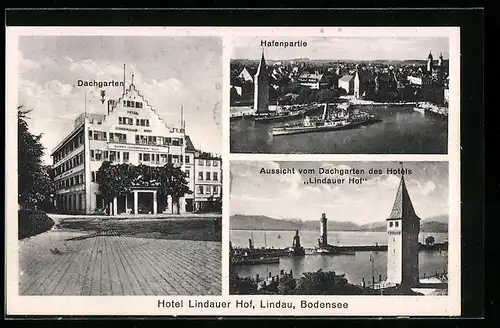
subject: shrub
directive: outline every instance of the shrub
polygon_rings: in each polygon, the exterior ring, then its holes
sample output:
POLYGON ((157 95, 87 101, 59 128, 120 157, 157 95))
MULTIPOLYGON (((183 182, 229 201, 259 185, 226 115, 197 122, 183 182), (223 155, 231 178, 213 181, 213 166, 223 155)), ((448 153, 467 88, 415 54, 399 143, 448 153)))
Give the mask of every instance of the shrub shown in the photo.
POLYGON ((55 223, 51 218, 47 216, 45 212, 24 209, 18 210, 18 240, 37 235, 41 233, 45 232, 51 229, 55 223))

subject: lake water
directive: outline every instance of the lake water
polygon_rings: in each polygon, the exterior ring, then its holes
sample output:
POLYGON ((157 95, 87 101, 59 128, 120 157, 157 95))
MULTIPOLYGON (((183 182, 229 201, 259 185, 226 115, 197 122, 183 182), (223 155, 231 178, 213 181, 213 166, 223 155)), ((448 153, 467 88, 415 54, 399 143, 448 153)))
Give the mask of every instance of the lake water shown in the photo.
MULTIPOLYGON (((282 125, 282 122, 268 123, 255 123, 252 119, 238 120, 230 123, 230 150, 234 153, 289 153, 376 154, 440 154, 447 153, 448 131, 447 120, 442 118, 414 111, 412 107, 376 106, 372 108, 368 106, 363 106, 362 110, 374 114, 381 118, 382 122, 346 130, 278 136, 272 136, 272 127, 282 125)), ((231 114, 235 114, 246 108, 232 107, 231 114)), ((300 122, 296 120, 289 123, 300 122)))
MULTIPOLYGON (((235 266, 236 273, 242 277, 254 277, 258 274, 262 277, 268 276, 269 272, 276 276, 282 268, 287 271, 293 270, 294 277, 299 278, 303 272, 313 272, 321 269, 325 271, 334 271, 338 274, 345 274, 350 283, 361 284, 363 277, 367 283, 372 280, 372 272, 376 278, 381 274, 383 279, 386 279, 387 261, 387 252, 358 252, 354 255, 307 255, 303 257, 282 257, 279 264, 254 265, 250 266, 235 266), (370 255, 374 258, 373 269, 370 260, 370 255)), ((291 246, 294 231, 264 231, 230 230, 230 237, 233 247, 248 247, 248 239, 253 236, 255 248, 266 247, 282 248, 291 246)), ((377 243, 383 245, 387 244, 387 232, 359 232, 355 231, 349 232, 343 232, 328 231, 329 243, 335 245, 338 241, 338 245, 373 245, 377 243)), ((441 272, 444 270, 448 271, 448 251, 439 252, 421 251, 419 254, 420 276, 433 274, 437 271, 441 272)), ((301 243, 305 248, 312 248, 317 245, 318 231, 300 231, 301 243)), ((418 239, 422 242, 427 236, 433 236, 436 242, 446 242, 448 237, 446 233, 421 233, 418 239)))

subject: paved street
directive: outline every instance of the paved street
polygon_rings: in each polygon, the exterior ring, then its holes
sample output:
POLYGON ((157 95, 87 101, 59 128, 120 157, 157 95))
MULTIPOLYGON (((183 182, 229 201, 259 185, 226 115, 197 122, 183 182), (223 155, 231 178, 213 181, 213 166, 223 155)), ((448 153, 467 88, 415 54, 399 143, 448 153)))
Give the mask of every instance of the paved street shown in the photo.
POLYGON ((53 230, 37 236, 20 241, 20 295, 221 295, 221 243, 217 242, 142 238, 126 236, 95 235, 91 233, 57 230, 53 230))

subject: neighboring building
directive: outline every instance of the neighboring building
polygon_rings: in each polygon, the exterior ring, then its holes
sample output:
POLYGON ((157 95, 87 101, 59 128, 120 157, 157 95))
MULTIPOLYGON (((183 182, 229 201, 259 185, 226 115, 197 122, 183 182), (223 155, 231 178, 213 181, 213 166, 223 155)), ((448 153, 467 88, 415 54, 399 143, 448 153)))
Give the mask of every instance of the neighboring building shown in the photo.
POLYGON ((391 284, 398 284, 413 287, 419 283, 419 245, 418 238, 420 230, 420 219, 415 212, 405 183, 404 176, 402 176, 395 199, 391 214, 387 219, 388 249, 387 282, 391 284))
POLYGON ((254 78, 254 104, 253 108, 256 113, 263 113, 269 111, 269 76, 264 56, 263 52, 259 65, 259 66, 254 78))
POLYGON ((246 68, 243 68, 243 69, 239 75, 237 76, 244 81, 249 82, 253 82, 253 80, 252 76, 246 68))
POLYGON ((194 192, 195 198, 195 210, 201 210, 206 203, 212 200, 222 199, 222 161, 220 157, 217 157, 207 153, 201 153, 196 155, 195 160, 195 188, 194 192))
POLYGON ((344 75, 339 79, 338 84, 339 88, 342 88, 346 90, 347 92, 347 94, 353 94, 354 92, 354 77, 351 75, 344 75))
MULTIPOLYGON (((173 163, 186 173, 190 190, 195 191, 195 156, 197 152, 184 128, 169 128, 132 83, 118 101, 109 100, 107 104, 107 114, 81 114, 75 121, 74 130, 57 145, 52 153, 56 187, 55 198, 55 205, 61 212, 90 214, 102 211, 109 205, 113 214, 131 213, 171 213, 176 209, 170 197, 159 197, 155 187, 137 187, 129 194, 116 197, 111 204, 105 204, 105 201, 98 191, 99 187, 96 181, 96 173, 104 161, 109 161, 113 164, 128 163, 135 165, 163 166, 167 163, 173 163)), ((190 212, 194 210, 196 193, 183 197, 179 202, 181 212, 190 212)))
POLYGON ((303 73, 299 76, 298 81, 301 85, 306 86, 312 89, 321 89, 328 88, 329 86, 329 81, 325 78, 324 74, 318 74, 320 73, 316 72, 313 74, 306 72, 304 73, 303 73))
POLYGON ((360 98, 364 97, 365 95, 371 91, 373 82, 373 76, 369 71, 365 71, 360 69, 358 69, 354 78, 354 96, 359 99, 360 98))

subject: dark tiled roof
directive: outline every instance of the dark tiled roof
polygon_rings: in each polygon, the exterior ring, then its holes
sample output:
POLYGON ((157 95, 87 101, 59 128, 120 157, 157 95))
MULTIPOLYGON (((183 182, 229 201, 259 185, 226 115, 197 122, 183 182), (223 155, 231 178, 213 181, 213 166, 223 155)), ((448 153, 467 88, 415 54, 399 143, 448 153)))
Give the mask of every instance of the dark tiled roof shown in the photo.
POLYGON ((393 219, 420 219, 415 212, 403 177, 402 175, 401 179, 390 216, 387 218, 388 220, 393 219))
POLYGON ((190 151, 195 152, 196 150, 189 136, 187 135, 185 136, 186 142, 186 146, 185 150, 188 151, 190 151))

